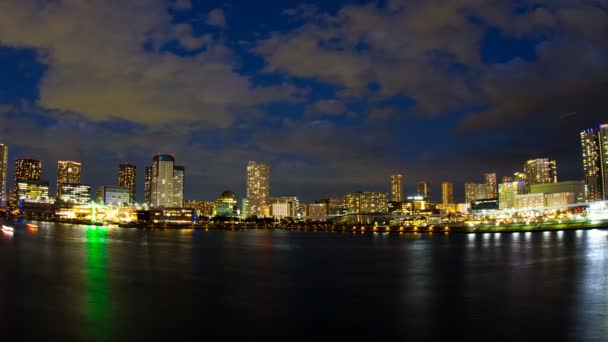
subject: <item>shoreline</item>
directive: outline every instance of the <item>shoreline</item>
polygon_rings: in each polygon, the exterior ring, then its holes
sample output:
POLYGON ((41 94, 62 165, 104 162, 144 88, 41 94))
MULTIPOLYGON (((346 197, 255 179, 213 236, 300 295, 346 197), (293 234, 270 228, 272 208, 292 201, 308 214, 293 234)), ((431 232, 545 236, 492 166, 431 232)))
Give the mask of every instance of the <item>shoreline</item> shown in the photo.
POLYGON ((441 225, 419 226, 389 226, 353 225, 309 224, 305 223, 289 225, 273 225, 249 223, 227 224, 223 223, 173 224, 136 223, 122 224, 106 224, 82 220, 70 220, 15 217, 0 217, 2 219, 9 221, 27 221, 56 223, 103 227, 114 226, 118 228, 189 230, 193 229, 202 230, 226 230, 230 231, 243 230, 257 230, 261 229, 268 230, 309 231, 327 232, 372 233, 463 233, 471 234, 533 232, 543 232, 573 230, 608 229, 608 222, 570 222, 560 223, 546 222, 533 225, 527 224, 518 224, 486 225, 475 227, 467 227, 460 225, 441 225))

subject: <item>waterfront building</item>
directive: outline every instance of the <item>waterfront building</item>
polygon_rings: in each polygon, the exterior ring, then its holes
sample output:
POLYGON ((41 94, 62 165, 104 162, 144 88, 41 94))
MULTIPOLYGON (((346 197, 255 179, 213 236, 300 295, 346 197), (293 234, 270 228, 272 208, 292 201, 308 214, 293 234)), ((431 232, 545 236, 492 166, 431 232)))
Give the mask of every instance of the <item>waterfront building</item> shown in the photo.
POLYGON ((545 198, 545 194, 539 193, 530 193, 526 194, 516 194, 514 197, 514 204, 513 208, 518 209, 538 208, 542 208, 546 206, 545 198))
POLYGON ((145 175, 144 194, 144 203, 149 206, 152 204, 152 167, 146 167, 145 170, 145 175))
POLYGON ((583 168, 585 177, 584 180, 587 189, 586 196, 586 200, 590 202, 604 200, 608 200, 608 124, 603 124, 597 129, 589 129, 585 130, 580 133, 582 153, 583 168))
POLYGON ((499 208, 499 199, 497 198, 493 198, 489 199, 480 199, 476 200, 471 203, 471 209, 473 212, 477 212, 485 210, 498 210, 499 208))
POLYGON ((128 163, 124 163, 119 165, 118 176, 118 186, 126 188, 129 190, 129 203, 133 205, 136 201, 136 178, 137 180, 136 166, 132 165, 128 163))
POLYGON ((425 199, 430 199, 430 183, 426 181, 422 181, 417 183, 417 194, 425 199))
POLYGON ((191 200, 186 200, 184 204, 185 208, 195 210, 195 211, 199 217, 201 216, 212 217, 214 211, 216 203, 211 201, 191 200))
POLYGON ((514 181, 512 182, 505 182, 499 185, 498 196, 499 194, 499 207, 502 211, 502 209, 510 209, 515 207, 515 195, 525 194, 525 183, 522 181, 514 181))
POLYGON ((391 201, 395 202, 399 202, 403 200, 402 193, 402 186, 403 176, 400 174, 393 174, 390 179, 391 181, 391 201))
POLYGON ((350 193, 344 196, 344 203, 348 212, 357 214, 362 213, 384 213, 388 212, 388 197, 387 193, 377 192, 357 192, 353 193, 350 193))
POLYGON ((484 199, 485 198, 490 199, 494 198, 498 198, 497 178, 496 173, 486 173, 485 175, 484 173, 485 195, 484 199))
POLYGON ((540 184, 531 185, 530 193, 542 193, 546 194, 567 193, 572 193, 574 197, 575 202, 571 203, 581 203, 585 202, 585 185, 584 181, 563 181, 563 182, 540 184))
POLYGON ((453 183, 445 181, 443 182, 442 183, 442 204, 445 205, 454 204, 453 189, 453 183))
POLYGON ((18 182, 15 188, 15 198, 19 201, 24 201, 40 203, 46 203, 51 202, 51 198, 49 196, 49 182, 45 181, 35 180, 25 180, 18 182))
POLYGON ((268 199, 269 201, 269 188, 270 184, 269 175, 269 167, 263 164, 259 164, 254 161, 249 161, 247 167, 247 215, 252 216, 266 216, 269 212, 268 199))
POLYGON ((551 193, 545 194, 545 205, 548 207, 562 207, 573 204, 579 203, 574 192, 562 192, 560 193, 551 193))
POLYGON ((214 215, 219 216, 234 217, 239 215, 238 207, 238 196, 233 192, 229 190, 226 190, 219 196, 215 203, 214 210, 214 215))
POLYGON ((298 211, 300 206, 298 198, 295 196, 282 196, 280 197, 275 197, 269 198, 269 205, 271 208, 271 215, 276 217, 275 212, 272 208, 274 208, 274 204, 286 204, 286 206, 280 206, 281 210, 283 210, 283 208, 287 208, 287 211, 284 217, 297 217, 298 211))
POLYGON ((400 206, 394 209, 395 212, 413 215, 418 214, 427 214, 431 212, 432 208, 428 200, 422 196, 408 196, 404 201, 400 203, 400 206))
POLYGON ((305 217, 314 220, 323 220, 327 219, 328 214, 327 209, 327 207, 325 203, 315 203, 311 204, 306 204, 305 207, 305 217))
POLYGON ((58 161, 57 172, 57 198, 61 198, 62 194, 62 189, 61 185, 66 184, 79 184, 81 181, 81 163, 74 161, 58 161))
POLYGON ((78 204, 86 204, 91 202, 91 186, 89 185, 77 183, 61 183, 59 186, 58 191, 61 195, 57 198, 61 200, 61 201, 66 202, 78 204))
POLYGON ((183 207, 184 182, 185 170, 184 166, 176 166, 174 157, 171 155, 166 155, 156 154, 153 158, 153 163, 150 172, 150 206, 157 208, 179 208, 183 207))
POLYGON ((471 203, 476 200, 488 198, 487 195, 487 184, 483 183, 465 183, 465 203, 471 203))
POLYGON ((28 159, 16 159, 15 163, 14 180, 14 186, 15 192, 18 187, 17 185, 19 182, 34 181, 40 181, 42 165, 42 163, 40 160, 28 159))
POLYGON ((131 204, 131 194, 130 189, 126 187, 114 186, 101 186, 97 188, 96 195, 96 202, 100 204, 110 205, 117 206, 127 206, 131 204))
POLYGON ((8 147, 4 144, 0 144, 0 206, 5 206, 8 200, 6 184, 7 178, 8 151, 8 147))
POLYGON ((528 184, 527 191, 531 185, 538 184, 549 183, 553 183, 557 182, 557 177, 556 160, 550 160, 547 158, 539 158, 526 161, 524 165, 524 172, 526 176, 527 186, 528 184))

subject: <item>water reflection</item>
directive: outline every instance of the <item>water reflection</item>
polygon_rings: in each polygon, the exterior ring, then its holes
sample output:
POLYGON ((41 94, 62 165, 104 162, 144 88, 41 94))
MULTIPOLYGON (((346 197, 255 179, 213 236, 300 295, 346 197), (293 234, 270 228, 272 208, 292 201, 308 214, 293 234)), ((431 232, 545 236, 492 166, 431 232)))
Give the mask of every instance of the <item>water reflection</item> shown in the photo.
POLYGON ((111 312, 112 306, 108 281, 107 276, 108 268, 107 247, 108 232, 105 227, 87 226, 84 230, 86 238, 86 256, 85 289, 84 293, 86 306, 85 310, 88 320, 88 335, 91 340, 107 340, 112 334, 113 325, 111 312))

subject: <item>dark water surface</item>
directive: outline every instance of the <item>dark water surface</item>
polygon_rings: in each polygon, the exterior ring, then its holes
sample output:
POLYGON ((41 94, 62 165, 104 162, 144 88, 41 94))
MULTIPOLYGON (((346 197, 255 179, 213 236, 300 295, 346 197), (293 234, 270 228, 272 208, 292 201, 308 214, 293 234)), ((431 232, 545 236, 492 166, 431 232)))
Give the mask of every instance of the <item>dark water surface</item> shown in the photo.
POLYGON ((536 233, 454 234, 364 234, 268 231, 217 231, 112 229, 40 222, 38 231, 27 230, 25 223, 9 222, 16 230, 13 236, 0 232, 0 321, 3 335, 19 339, 92 340, 144 340, 191 335, 200 340, 268 338, 286 340, 334 339, 339 340, 420 340, 434 338, 457 340, 524 340, 551 338, 555 341, 581 341, 608 340, 608 231, 598 230, 536 233))

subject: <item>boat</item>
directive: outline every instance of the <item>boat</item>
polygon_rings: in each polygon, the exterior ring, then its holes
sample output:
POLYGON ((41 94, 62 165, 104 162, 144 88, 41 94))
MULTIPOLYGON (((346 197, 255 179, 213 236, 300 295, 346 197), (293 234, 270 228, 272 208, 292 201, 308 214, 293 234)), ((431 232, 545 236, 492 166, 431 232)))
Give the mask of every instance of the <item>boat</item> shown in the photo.
POLYGON ((27 229, 31 231, 37 231, 39 227, 37 227, 39 226, 35 224, 31 224, 31 223, 26 225, 27 229))
POLYGON ((14 232, 14 228, 9 226, 3 225, 2 226, 2 231, 5 232, 10 233, 14 232))

